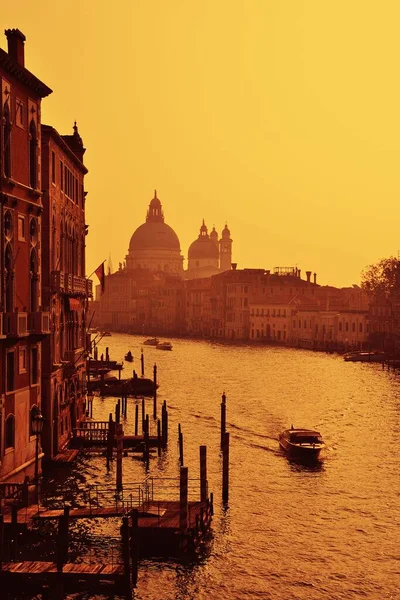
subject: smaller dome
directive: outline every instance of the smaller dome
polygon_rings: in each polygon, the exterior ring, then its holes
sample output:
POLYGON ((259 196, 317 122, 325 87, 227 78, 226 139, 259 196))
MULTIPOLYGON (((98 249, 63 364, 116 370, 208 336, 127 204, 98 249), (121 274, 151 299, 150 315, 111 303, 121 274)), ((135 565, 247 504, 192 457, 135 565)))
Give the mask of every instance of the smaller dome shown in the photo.
POLYGON ((210 234, 210 239, 216 243, 218 242, 218 234, 216 230, 215 231, 215 226, 214 226, 210 234))
POLYGON ((230 231, 226 223, 221 235, 222 235, 223 239, 224 237, 225 239, 230 237, 230 231))
POLYGON ((203 219, 202 225, 200 229, 200 233, 197 240, 194 241, 190 246, 188 252, 188 259, 197 259, 208 258, 219 259, 219 252, 217 246, 213 240, 209 237, 207 228, 203 219))

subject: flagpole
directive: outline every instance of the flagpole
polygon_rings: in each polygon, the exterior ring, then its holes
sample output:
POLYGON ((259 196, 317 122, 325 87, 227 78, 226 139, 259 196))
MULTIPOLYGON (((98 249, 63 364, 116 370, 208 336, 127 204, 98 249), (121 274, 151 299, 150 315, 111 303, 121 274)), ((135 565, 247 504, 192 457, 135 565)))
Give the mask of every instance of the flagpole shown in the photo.
POLYGON ((87 277, 88 280, 96 271, 100 266, 105 263, 107 259, 105 259, 99 266, 99 267, 98 267, 88 276, 87 277))

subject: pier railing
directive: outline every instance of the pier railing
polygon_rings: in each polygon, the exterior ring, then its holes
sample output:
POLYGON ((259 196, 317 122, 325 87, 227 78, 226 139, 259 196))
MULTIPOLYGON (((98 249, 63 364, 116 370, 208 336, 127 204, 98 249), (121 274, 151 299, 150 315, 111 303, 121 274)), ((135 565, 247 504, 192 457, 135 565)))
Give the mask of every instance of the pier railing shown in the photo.
MULTIPOLYGON (((144 481, 124 483, 120 491, 113 484, 89 485, 82 489, 79 495, 75 495, 75 508, 86 509, 90 512, 101 508, 120 513, 127 513, 133 509, 148 511, 151 505, 153 510, 157 505, 161 506, 162 502, 175 501, 179 500, 179 479, 173 478, 156 478, 148 476, 144 481)), ((40 494, 40 500, 41 508, 48 507, 55 509, 62 509, 69 500, 64 496, 59 496, 40 494)), ((188 501, 198 501, 200 496, 200 479, 188 479, 188 501)))

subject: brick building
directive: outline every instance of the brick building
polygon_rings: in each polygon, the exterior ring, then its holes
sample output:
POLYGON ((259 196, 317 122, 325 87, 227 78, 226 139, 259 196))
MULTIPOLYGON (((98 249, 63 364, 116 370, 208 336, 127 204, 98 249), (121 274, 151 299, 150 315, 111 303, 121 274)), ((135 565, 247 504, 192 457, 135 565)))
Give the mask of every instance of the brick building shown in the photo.
POLYGON ((53 458, 71 437, 73 429, 85 415, 86 381, 86 320, 87 298, 91 293, 92 281, 85 278, 85 238, 86 234, 84 176, 88 172, 82 161, 85 149, 75 123, 72 135, 60 135, 52 126, 42 125, 42 164, 43 206, 42 224, 43 232, 42 257, 43 267, 43 298, 46 305, 50 307, 51 323, 51 335, 42 343, 42 411, 47 423, 41 436, 46 458, 53 458))
POLYGON ((5 31, 8 42, 8 52, 0 49, 1 102, 0 107, 1 122, 0 171, 0 258, 1 262, 0 303, 0 479, 20 481, 27 475, 33 475, 35 470, 35 437, 31 430, 32 417, 41 403, 41 352, 43 340, 49 335, 49 305, 45 303, 41 291, 43 268, 41 259, 42 245, 42 214, 43 210, 40 161, 41 155, 41 100, 50 94, 51 90, 25 67, 24 52, 25 37, 17 28, 5 31))

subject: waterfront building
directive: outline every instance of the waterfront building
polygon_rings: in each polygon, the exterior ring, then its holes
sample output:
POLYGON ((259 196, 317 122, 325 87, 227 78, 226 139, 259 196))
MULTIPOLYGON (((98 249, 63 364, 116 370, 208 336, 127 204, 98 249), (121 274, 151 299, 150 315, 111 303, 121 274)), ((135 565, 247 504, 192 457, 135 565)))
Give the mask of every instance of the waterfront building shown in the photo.
POLYGON ((0 480, 22 481, 26 475, 32 476, 42 457, 41 450, 36 457, 36 438, 32 429, 32 419, 41 405, 41 357, 43 340, 49 336, 49 305, 42 295, 42 280, 44 268, 42 261, 42 188, 40 163, 41 151, 41 100, 50 94, 51 90, 25 67, 25 36, 17 29, 9 29, 5 31, 8 43, 8 52, 0 48, 1 112, 0 182, 0 258, 1 262, 0 301, 0 480))
POLYGON ((50 307, 51 335, 42 342, 42 412, 47 422, 42 435, 43 448, 48 459, 56 455, 71 437, 73 430, 85 416, 86 378, 86 320, 87 300, 92 290, 92 281, 85 278, 85 238, 87 231, 85 220, 85 201, 84 180, 87 170, 83 163, 85 150, 75 122, 72 135, 60 135, 52 126, 42 125, 42 161, 43 213, 42 219, 43 239, 42 247, 43 297, 45 305, 50 307))

